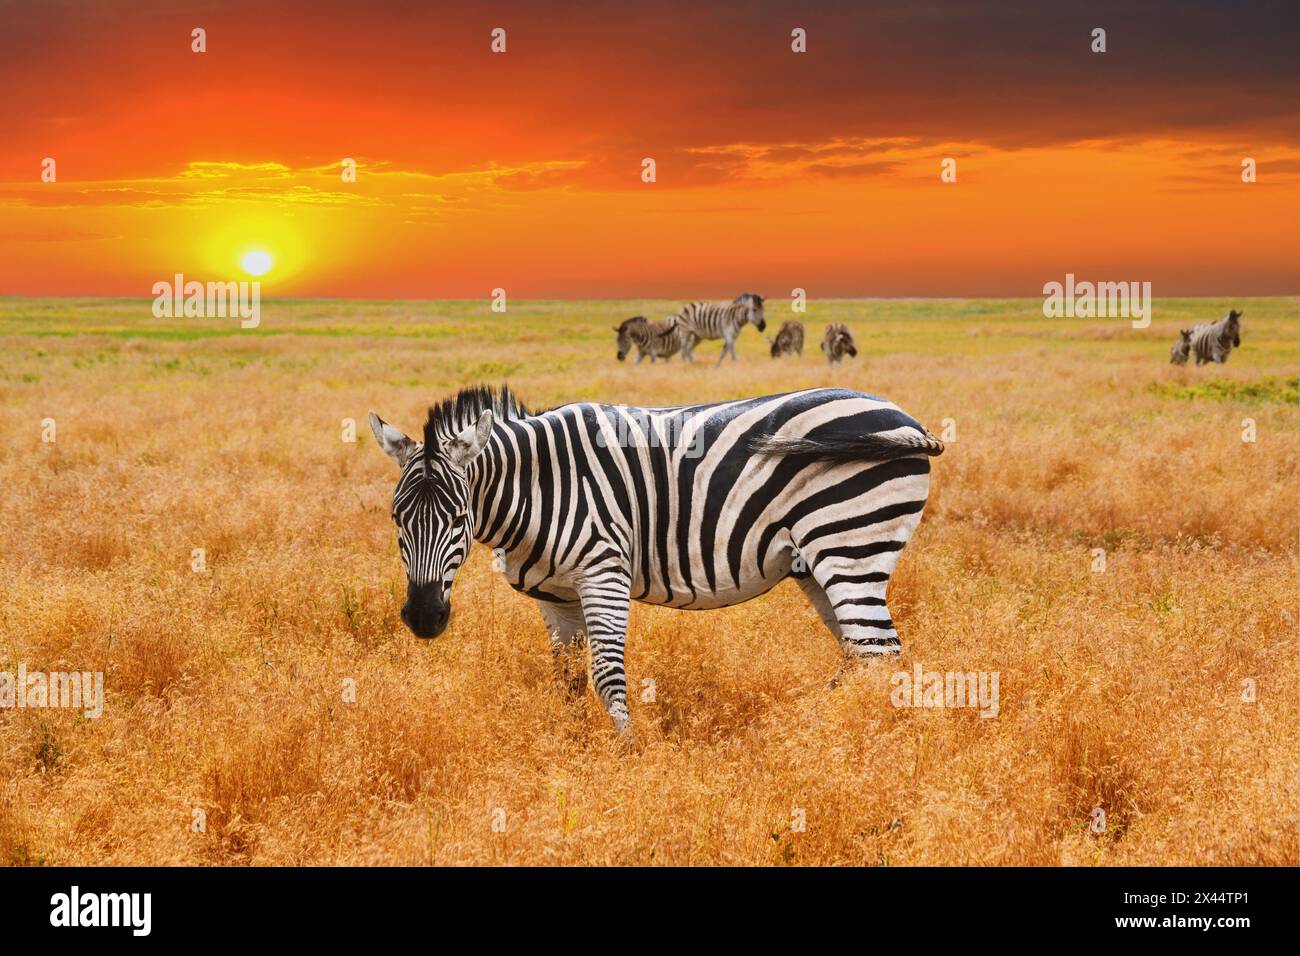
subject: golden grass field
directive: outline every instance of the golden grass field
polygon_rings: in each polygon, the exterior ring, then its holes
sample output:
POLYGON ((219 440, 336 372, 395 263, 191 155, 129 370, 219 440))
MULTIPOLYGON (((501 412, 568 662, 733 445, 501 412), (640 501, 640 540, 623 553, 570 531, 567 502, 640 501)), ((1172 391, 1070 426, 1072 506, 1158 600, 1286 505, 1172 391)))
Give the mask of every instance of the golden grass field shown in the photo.
MULTIPOLYGON (((878 300, 811 303, 805 358, 773 363, 758 332, 743 331, 739 363, 713 369, 719 343, 701 344, 695 367, 617 364, 610 325, 638 311, 659 318, 670 302, 513 303, 505 316, 480 303, 267 301, 255 332, 231 320, 154 320, 146 300, 0 300, 0 669, 104 671, 107 706, 97 721, 66 710, 0 710, 0 862, 15 864, 1296 864, 1298 823, 1297 304, 1294 299, 1162 300, 1147 331, 1120 320, 1045 320, 1038 300, 878 300), (413 639, 397 618, 406 586, 387 509, 396 473, 364 425, 368 409, 414 433, 429 402, 467 383, 505 381, 535 407, 582 399, 645 404, 692 402, 835 384, 885 395, 939 433, 951 418, 958 434, 935 464, 931 503, 893 581, 890 603, 905 649, 900 659, 855 666, 834 691, 824 687, 840 661, 836 643, 791 582, 750 604, 711 613, 634 606, 627 655, 637 747, 620 748, 594 695, 570 704, 553 681, 547 638, 532 602, 510 591, 479 547, 457 580, 452 627, 432 643, 413 639), (1000 672, 1000 714, 893 707, 891 673, 924 670, 1000 672), (1167 350, 1180 325, 1221 316, 1230 305, 1245 309, 1242 346, 1224 367, 1170 367, 1167 350), (822 325, 845 320, 857 335, 860 357, 830 371, 816 349, 822 325), (342 419, 357 420, 356 443, 341 440, 342 419), (191 571, 191 549, 202 547, 208 572, 191 571), (1092 572, 1093 548, 1106 548, 1105 573, 1092 572), (56 420, 56 441, 41 442, 44 418, 56 420), (1090 830, 1094 808, 1106 812, 1104 833, 1090 830), (1256 441, 1242 441, 1244 418, 1255 420, 1256 441)), ((789 317, 773 298, 768 322, 789 317)))

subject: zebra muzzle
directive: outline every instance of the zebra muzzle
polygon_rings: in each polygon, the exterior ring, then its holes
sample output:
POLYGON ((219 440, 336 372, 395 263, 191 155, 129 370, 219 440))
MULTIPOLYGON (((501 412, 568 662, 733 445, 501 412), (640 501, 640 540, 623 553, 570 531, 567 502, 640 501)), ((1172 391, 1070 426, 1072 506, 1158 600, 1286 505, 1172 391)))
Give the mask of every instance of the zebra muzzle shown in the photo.
POLYGON ((436 637, 447 628, 451 611, 450 602, 444 594, 441 583, 426 585, 418 585, 408 582, 408 591, 407 600, 401 611, 401 618, 415 636, 425 639, 436 637))

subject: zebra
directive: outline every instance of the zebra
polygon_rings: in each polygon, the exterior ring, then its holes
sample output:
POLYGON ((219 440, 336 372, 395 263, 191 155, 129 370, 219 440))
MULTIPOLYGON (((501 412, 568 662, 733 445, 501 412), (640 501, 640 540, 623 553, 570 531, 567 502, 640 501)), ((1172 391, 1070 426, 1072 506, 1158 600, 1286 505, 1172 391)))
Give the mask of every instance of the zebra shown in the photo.
POLYGON ((774 360, 785 355, 796 354, 801 358, 804 341, 804 327, 801 322, 794 320, 786 320, 774 339, 769 338, 771 356, 774 360))
POLYGON ((855 391, 823 388, 706 404, 652 408, 579 402, 532 414, 508 390, 475 386, 431 407, 419 442, 370 413, 375 441, 400 467, 391 510, 409 586, 400 617, 416 637, 433 638, 448 627, 454 581, 473 539, 488 546, 511 588, 535 600, 551 640, 556 673, 572 693, 586 693, 588 668, 570 678, 570 665, 589 649, 591 681, 617 732, 630 730, 624 652, 630 600, 692 611, 735 605, 761 595, 786 578, 794 578, 839 644, 846 660, 899 654, 902 648, 886 603, 887 586, 903 548, 919 525, 929 490, 930 457, 942 454, 944 444, 888 400, 855 391))
POLYGON ((1232 309, 1227 315, 1213 323, 1198 323, 1191 331, 1191 350, 1195 357, 1197 366, 1212 362, 1220 364, 1226 362, 1233 347, 1240 347, 1240 318, 1245 313, 1232 309))
POLYGON ((766 328, 763 309, 764 299, 755 293, 744 293, 731 303, 707 302, 693 302, 685 304, 676 318, 695 336, 683 347, 683 358, 693 362, 693 349, 699 340, 723 338, 724 345, 718 361, 719 366, 729 352, 734 362, 736 357, 734 344, 740 330, 747 322, 752 323, 760 333, 766 328))
POLYGON ((1170 364, 1185 365, 1188 359, 1191 346, 1191 338, 1192 334, 1191 330, 1180 330, 1180 341, 1170 347, 1170 364))
POLYGON ((681 351, 692 334, 683 327, 674 315, 660 322, 649 321, 643 316, 638 315, 626 320, 613 329, 617 334, 617 357, 619 361, 624 361, 634 343, 638 351, 637 365, 648 353, 653 364, 657 357, 670 361, 672 356, 681 351))
POLYGON ((832 323, 827 325, 821 345, 822 350, 826 355, 831 366, 840 364, 846 354, 851 357, 856 357, 857 353, 853 338, 847 326, 842 323, 832 323))

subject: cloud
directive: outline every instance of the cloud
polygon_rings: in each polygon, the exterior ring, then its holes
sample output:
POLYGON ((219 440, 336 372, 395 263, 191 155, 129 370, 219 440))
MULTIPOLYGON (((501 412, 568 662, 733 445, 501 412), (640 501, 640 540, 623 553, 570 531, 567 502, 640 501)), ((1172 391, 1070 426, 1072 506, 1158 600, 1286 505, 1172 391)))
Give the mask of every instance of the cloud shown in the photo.
POLYGON ((293 175, 293 170, 285 164, 276 162, 248 163, 205 161, 192 161, 176 178, 183 180, 219 180, 256 178, 262 180, 282 180, 293 175))
POLYGON ((358 161, 358 176, 366 183, 360 188, 342 182, 340 165, 318 165, 295 168, 281 162, 244 162, 193 160, 173 174, 140 179, 44 183, 27 181, 0 183, 0 207, 76 208, 103 206, 150 208, 213 206, 236 204, 264 204, 279 207, 308 206, 399 206, 411 210, 432 211, 452 203, 490 194, 564 187, 583 164, 575 161, 550 161, 436 173, 398 168, 391 163, 358 161))
MULTIPOLYGON (((697 169, 711 171, 717 179, 751 183, 774 182, 818 177, 842 180, 867 180, 897 171, 908 164, 933 161, 944 148, 944 144, 923 142, 916 138, 888 138, 874 139, 834 137, 821 142, 737 143, 689 149, 685 152, 693 158, 697 169)), ((953 155, 949 147, 944 154, 953 155)))
MULTIPOLYGON (((696 1, 658 0, 644 7, 608 0, 584 3, 579 26, 531 2, 496 0, 492 16, 510 24, 509 53, 490 56, 484 17, 474 3, 395 4, 377 0, 365 17, 345 0, 236 0, 205 11, 214 41, 208 54, 195 57, 184 42, 197 10, 183 6, 108 16, 98 3, 69 1, 16 8, 0 36, 0 85, 7 90, 6 151, 0 158, 0 179, 26 176, 30 156, 57 154, 91 180, 146 175, 213 152, 213 142, 227 142, 243 156, 271 157, 260 171, 270 178, 360 150, 406 169, 438 166, 448 171, 549 161, 581 164, 576 170, 515 179, 521 190, 561 179, 606 185, 635 182, 636 164, 646 155, 678 164, 675 182, 721 182, 737 172, 733 156, 708 157, 697 151, 746 142, 776 149, 845 139, 967 143, 1004 149, 1045 147, 1088 140, 1134 141, 1158 138, 1278 145, 1300 141, 1300 59, 1293 55, 1300 5, 1264 0, 1247 8, 1198 0, 1135 3, 1103 0, 1086 8, 1019 0, 988 6, 948 0, 886 6, 831 1, 800 7, 764 0, 704 11, 696 1), (788 34, 794 20, 808 32, 808 53, 791 53, 788 34), (1090 52, 1091 29, 1107 28, 1107 53, 1090 52)), ((221 178, 231 171, 215 156, 189 178, 221 178)), ((798 161, 799 155, 773 152, 769 162, 798 161)))

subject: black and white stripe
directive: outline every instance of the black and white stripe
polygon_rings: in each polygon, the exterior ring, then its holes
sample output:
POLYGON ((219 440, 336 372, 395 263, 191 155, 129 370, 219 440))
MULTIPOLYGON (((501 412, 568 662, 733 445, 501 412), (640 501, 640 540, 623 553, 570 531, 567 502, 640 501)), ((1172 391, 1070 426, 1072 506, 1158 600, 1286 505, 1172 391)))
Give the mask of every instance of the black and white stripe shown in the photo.
POLYGON ((1197 366, 1212 362, 1220 364, 1225 363, 1233 347, 1240 347, 1240 317, 1245 313, 1230 309, 1230 313, 1214 323, 1198 323, 1191 331, 1191 351, 1195 356, 1197 366))
POLYGON ((724 607, 752 599, 793 577, 849 656, 897 654, 901 646, 885 601, 888 582, 902 550, 921 520, 929 489, 930 458, 944 449, 921 424, 884 399, 848 390, 822 389, 702 405, 650 408, 581 403, 529 415, 506 390, 471 389, 431 409, 422 444, 413 441, 372 415, 371 425, 382 447, 402 466, 393 508, 411 589, 437 583, 438 594, 408 591, 407 623, 421 636, 432 636, 445 628, 451 585, 471 535, 494 550, 512 588, 537 600, 557 656, 589 640, 594 687, 618 729, 628 725, 624 648, 630 600, 692 610, 724 607))
POLYGON ((709 302, 694 302, 685 304, 677 317, 683 326, 694 334, 694 339, 686 344, 683 355, 687 360, 693 360, 693 348, 699 340, 724 339, 724 345, 718 361, 719 366, 729 352, 735 361, 735 340, 745 324, 752 323, 759 332, 765 331, 764 299, 755 293, 744 293, 731 303, 709 302))
MULTIPOLYGON (((693 334, 680 324, 676 316, 671 316, 661 321, 651 321, 642 316, 635 316, 626 320, 613 329, 617 334, 617 359, 622 362, 635 344, 638 351, 637 364, 647 355, 651 356, 652 364, 660 357, 670 362, 672 356, 683 350, 689 341, 693 346, 693 334)), ((691 360, 690 354, 684 354, 684 359, 691 360)))

